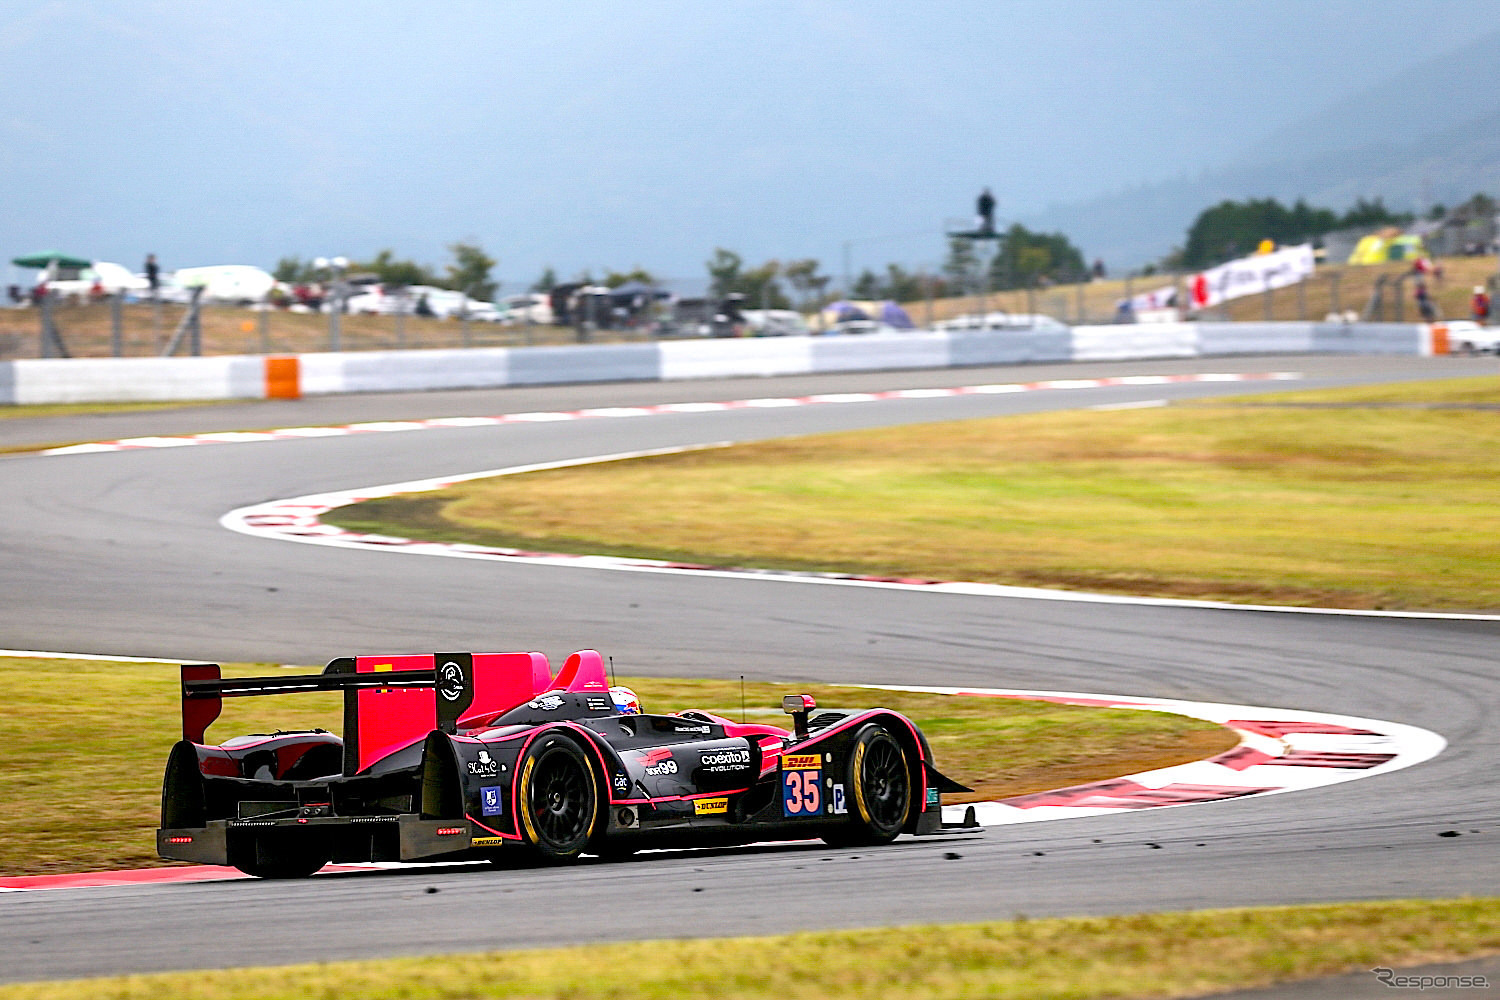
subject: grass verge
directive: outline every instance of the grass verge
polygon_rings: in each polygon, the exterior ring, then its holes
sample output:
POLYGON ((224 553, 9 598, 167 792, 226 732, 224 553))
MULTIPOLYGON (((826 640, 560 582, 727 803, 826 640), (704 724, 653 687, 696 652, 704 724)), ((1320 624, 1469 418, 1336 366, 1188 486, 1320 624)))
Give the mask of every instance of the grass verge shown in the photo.
POLYGON ((285 998, 443 1000, 520 997, 608 1000, 710 996, 759 1000, 900 995, 905 1000, 969 997, 1085 1000, 1089 998, 1179 997, 1341 973, 1455 960, 1500 951, 1500 899, 1480 898, 1439 901, 1406 901, 997 922, 980 924, 803 933, 776 937, 671 941, 597 945, 586 947, 121 977, 81 981, 0 986, 0 1000, 46 1000, 83 995, 110 1000, 157 1000, 209 996, 224 1000, 285 998))
MULTIPOLYGON (((1037 414, 759 442, 715 450, 472 482, 434 493, 372 501, 331 512, 324 520, 351 530, 527 549, 608 554, 715 564, 973 581, 1249 603, 1401 609, 1500 609, 1500 413, 1487 410, 1269 407, 1258 397, 1142 410, 1037 414)), ((1312 394, 1318 402, 1500 403, 1500 379, 1482 378, 1312 394)))
POLYGON ((106 413, 123 413, 193 408, 216 405, 241 400, 211 400, 189 401, 139 402, 108 402, 41 404, 24 404, 0 407, 0 420, 60 416, 88 415, 106 413))
MULTIPOLYGON (((7 747, 0 787, 0 874, 19 875, 158 865, 152 834, 157 824, 161 776, 168 750, 180 734, 177 671, 170 665, 39 659, 0 659, 0 691, 9 710, 0 716, 0 745, 7 747)), ((963 698, 802 685, 826 707, 882 705, 907 713, 926 731, 941 769, 978 790, 978 798, 1005 797, 1194 760, 1228 749, 1236 741, 1228 730, 1206 722, 1153 712, 1099 709, 997 699, 963 698)), ((209 739, 279 728, 341 728, 341 700, 332 693, 269 699, 228 699, 209 739)), ((697 707, 735 715, 741 702, 738 682, 620 678, 635 689, 650 712, 665 712, 697 707)), ((745 690, 750 711, 780 718, 780 699, 793 685, 748 684, 745 690)), ((226 666, 226 675, 266 674, 284 669, 274 664, 226 666)))

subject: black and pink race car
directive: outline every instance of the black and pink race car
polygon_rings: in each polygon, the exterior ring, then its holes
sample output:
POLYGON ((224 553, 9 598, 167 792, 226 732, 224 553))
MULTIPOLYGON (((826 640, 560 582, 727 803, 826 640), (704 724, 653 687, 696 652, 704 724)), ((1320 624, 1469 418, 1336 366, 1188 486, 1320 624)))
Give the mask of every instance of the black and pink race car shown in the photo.
POLYGON ((911 721, 890 709, 818 710, 810 695, 790 695, 782 702, 793 729, 738 722, 702 711, 643 715, 632 693, 609 685, 599 652, 575 652, 555 676, 540 653, 448 653, 335 659, 319 674, 224 679, 215 663, 181 666, 183 737, 171 750, 164 778, 158 852, 163 858, 234 866, 251 875, 273 878, 305 877, 331 861, 392 861, 532 858, 566 862, 584 853, 617 858, 647 847, 721 846, 775 839, 820 838, 833 845, 881 844, 900 835, 938 832, 942 792, 969 791, 936 771, 928 741, 911 721), (344 692, 344 736, 318 730, 240 736, 211 746, 204 733, 221 712, 222 698, 310 691, 344 692))

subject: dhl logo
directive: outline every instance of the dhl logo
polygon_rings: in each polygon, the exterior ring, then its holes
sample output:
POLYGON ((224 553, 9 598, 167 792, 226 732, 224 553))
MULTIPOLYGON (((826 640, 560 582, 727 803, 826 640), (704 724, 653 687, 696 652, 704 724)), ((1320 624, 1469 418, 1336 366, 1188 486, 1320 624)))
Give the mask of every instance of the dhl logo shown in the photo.
POLYGON ((820 754, 805 754, 803 755, 785 755, 782 759, 782 765, 784 770, 820 769, 822 765, 820 754))

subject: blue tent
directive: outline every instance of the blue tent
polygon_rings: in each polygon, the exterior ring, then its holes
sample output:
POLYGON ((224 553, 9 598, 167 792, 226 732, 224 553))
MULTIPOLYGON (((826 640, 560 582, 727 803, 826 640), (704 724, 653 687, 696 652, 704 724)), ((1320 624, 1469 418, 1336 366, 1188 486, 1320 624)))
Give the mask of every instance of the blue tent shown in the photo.
POLYGON ((905 310, 894 301, 887 301, 882 304, 880 320, 893 328, 903 330, 910 330, 915 329, 915 324, 905 310))

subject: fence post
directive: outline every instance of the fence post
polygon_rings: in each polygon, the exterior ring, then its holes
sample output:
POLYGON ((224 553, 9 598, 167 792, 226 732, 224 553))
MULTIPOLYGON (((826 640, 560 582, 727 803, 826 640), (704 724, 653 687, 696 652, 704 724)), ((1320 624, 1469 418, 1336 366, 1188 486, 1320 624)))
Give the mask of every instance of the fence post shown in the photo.
POLYGON ((260 350, 262 355, 270 354, 269 317, 271 306, 268 301, 261 303, 258 319, 260 350))
POLYGON ((1273 313, 1274 309, 1273 298, 1273 291, 1268 281, 1265 287, 1263 296, 1264 300, 1264 320, 1268 322, 1273 320, 1273 313))
POLYGON ((1342 317, 1340 293, 1340 288, 1341 272, 1336 271, 1329 274, 1331 285, 1330 293, 1331 295, 1331 312, 1342 317))
POLYGON ((123 292, 116 292, 110 297, 111 315, 111 356, 118 358, 123 355, 123 292))
POLYGON ((1301 321, 1307 321, 1307 295, 1306 286, 1311 277, 1304 279, 1297 284, 1298 293, 1298 319, 1301 321))
POLYGON ((198 322, 198 317, 203 289, 201 285, 191 290, 187 311, 179 322, 170 340, 161 353, 161 357, 170 357, 175 353, 185 335, 191 333, 190 352, 196 355, 201 353, 201 329, 198 322))
POLYGON ((341 332, 342 306, 339 282, 335 281, 331 289, 327 302, 329 306, 329 351, 334 352, 341 352, 341 332))

